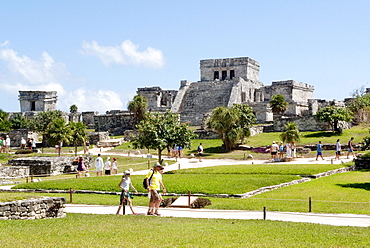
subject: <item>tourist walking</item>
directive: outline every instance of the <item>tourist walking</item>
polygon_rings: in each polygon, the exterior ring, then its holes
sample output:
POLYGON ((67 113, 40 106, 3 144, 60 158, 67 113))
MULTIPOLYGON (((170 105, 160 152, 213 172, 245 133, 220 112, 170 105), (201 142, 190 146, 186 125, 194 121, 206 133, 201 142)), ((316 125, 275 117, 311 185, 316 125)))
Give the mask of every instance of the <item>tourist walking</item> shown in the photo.
POLYGON ((292 156, 292 152, 291 145, 292 144, 288 143, 286 145, 286 156, 287 158, 291 158, 292 156))
POLYGON ((9 135, 6 135, 5 144, 5 149, 6 153, 9 153, 10 151, 10 143, 11 143, 9 135))
POLYGON ((296 157, 296 146, 294 141, 292 141, 291 146, 292 154, 292 158, 295 159, 296 157))
POLYGON ((112 164, 111 164, 114 176, 115 175, 116 175, 118 171, 117 160, 116 158, 113 158, 112 164))
POLYGON ((107 157, 107 159, 105 163, 105 175, 111 175, 111 166, 110 157, 107 157))
POLYGON ((98 156, 95 161, 96 176, 102 176, 102 174, 104 163, 102 157, 101 159, 101 154, 98 154, 98 156))
POLYGON ((275 141, 273 141, 271 146, 270 148, 270 152, 272 160, 272 162, 278 161, 277 160, 277 155, 279 150, 279 146, 277 145, 275 141))
POLYGON ((26 141, 22 136, 20 144, 20 149, 25 149, 26 145, 26 141))
POLYGON ((283 142, 280 142, 279 147, 279 160, 282 160, 284 157, 284 147, 283 142))
POLYGON ((350 141, 348 142, 348 146, 347 159, 348 159, 350 154, 352 154, 354 159, 356 157, 354 153, 353 143, 354 137, 351 137, 350 141))
POLYGON ((317 153, 316 160, 318 160, 318 157, 321 157, 323 161, 324 159, 322 153, 323 147, 321 143, 321 141, 319 141, 319 143, 317 145, 317 153))
POLYGON ((335 159, 338 159, 339 161, 341 153, 341 148, 340 139, 337 139, 336 146, 336 154, 335 159))
POLYGON ((198 152, 199 162, 202 162, 203 150, 204 150, 201 142, 197 149, 198 152))
POLYGON ((120 204, 119 206, 116 214, 119 215, 119 213, 122 207, 124 208, 125 207, 125 203, 128 202, 131 210, 132 212, 132 214, 137 215, 137 213, 135 213, 132 207, 132 203, 131 199, 133 199, 133 198, 129 192, 129 189, 130 187, 135 190, 135 193, 139 193, 137 191, 132 184, 130 174, 131 176, 131 171, 129 170, 127 171, 125 171, 119 184, 118 183, 118 187, 119 187, 122 189, 120 197, 120 204))
POLYGON ((5 151, 5 145, 3 137, 0 137, 0 153, 6 152, 5 151))
POLYGON ((31 147, 33 152, 36 152, 36 143, 34 139, 32 137, 31 140, 31 147))
POLYGON ((77 173, 77 178, 81 178, 80 177, 82 173, 82 176, 86 176, 85 175, 86 168, 83 160, 83 157, 80 155, 78 159, 78 164, 77 169, 78 175, 77 173))
POLYGON ((149 208, 147 214, 147 215, 151 215, 160 216, 158 212, 160 204, 162 200, 162 196, 159 192, 162 187, 163 192, 166 193, 166 189, 162 181, 162 177, 161 170, 162 172, 165 168, 158 163, 156 163, 153 168, 153 169, 149 171, 145 178, 147 181, 147 185, 149 185, 147 189, 149 194, 150 199, 149 204, 149 208))

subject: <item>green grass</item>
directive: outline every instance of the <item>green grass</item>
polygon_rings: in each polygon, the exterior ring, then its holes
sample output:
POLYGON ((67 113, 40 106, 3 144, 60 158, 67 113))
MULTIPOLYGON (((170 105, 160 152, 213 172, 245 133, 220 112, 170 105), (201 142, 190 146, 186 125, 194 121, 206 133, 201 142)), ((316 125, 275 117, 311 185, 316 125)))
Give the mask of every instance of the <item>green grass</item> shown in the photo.
POLYGON ((1 247, 8 247, 216 247, 221 246, 232 247, 366 247, 370 245, 368 237, 369 228, 353 227, 343 227, 303 223, 297 223, 262 220, 232 220, 210 219, 168 218, 163 218, 139 216, 91 215, 79 214, 68 214, 67 218, 25 221, 0 221, 1 247))
MULTIPOLYGON (((240 194, 266 186, 278 184, 301 178, 293 175, 259 175, 237 174, 223 174, 219 175, 213 174, 169 174, 165 176, 165 184, 170 193, 181 193, 185 194, 189 191, 194 193, 215 194, 240 194)), ((72 188, 75 190, 87 190, 106 191, 119 192, 120 190, 117 185, 120 181, 121 176, 98 177, 82 178, 77 179, 73 178, 60 180, 51 180, 32 183, 25 183, 17 185, 13 188, 40 189, 55 189, 68 190, 72 188)), ((132 176, 133 185, 140 192, 146 192, 142 185, 142 180, 145 176, 132 176)))

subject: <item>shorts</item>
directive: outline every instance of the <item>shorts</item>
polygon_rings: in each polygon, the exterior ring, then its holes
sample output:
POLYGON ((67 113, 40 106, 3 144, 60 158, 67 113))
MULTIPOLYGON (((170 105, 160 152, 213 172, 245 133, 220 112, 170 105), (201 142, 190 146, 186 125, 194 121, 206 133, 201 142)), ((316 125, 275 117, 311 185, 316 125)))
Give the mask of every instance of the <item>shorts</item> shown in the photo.
POLYGON ((353 152, 353 149, 349 148, 348 147, 348 152, 351 153, 353 152))
POLYGON ((276 152, 271 152, 271 155, 276 155, 278 153, 276 152))
POLYGON ((156 202, 163 199, 162 198, 162 197, 160 193, 159 194, 157 190, 150 190, 150 201, 151 203, 156 202))
POLYGON ((105 170, 105 175, 111 175, 111 170, 105 170))
POLYGON ((322 156, 322 152, 321 151, 317 151, 317 156, 322 156))
POLYGON ((129 198, 133 199, 133 198, 129 192, 125 192, 124 190, 121 191, 120 200, 120 205, 124 204, 123 203, 123 201, 125 198, 129 198))
POLYGON ((203 156, 203 153, 199 152, 198 155, 199 156, 203 156))
POLYGON ((336 151, 336 155, 341 155, 341 151, 336 151))

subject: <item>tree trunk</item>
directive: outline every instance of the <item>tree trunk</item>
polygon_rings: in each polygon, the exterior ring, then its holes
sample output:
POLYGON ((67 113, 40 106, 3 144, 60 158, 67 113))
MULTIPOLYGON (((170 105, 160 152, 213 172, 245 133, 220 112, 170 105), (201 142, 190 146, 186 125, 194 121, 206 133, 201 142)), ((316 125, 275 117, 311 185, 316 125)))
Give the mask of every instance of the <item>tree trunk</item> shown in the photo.
POLYGON ((163 149, 158 148, 158 160, 160 164, 162 159, 161 157, 161 153, 163 149))
POLYGON ((61 142, 58 142, 58 155, 60 158, 61 152, 61 142))

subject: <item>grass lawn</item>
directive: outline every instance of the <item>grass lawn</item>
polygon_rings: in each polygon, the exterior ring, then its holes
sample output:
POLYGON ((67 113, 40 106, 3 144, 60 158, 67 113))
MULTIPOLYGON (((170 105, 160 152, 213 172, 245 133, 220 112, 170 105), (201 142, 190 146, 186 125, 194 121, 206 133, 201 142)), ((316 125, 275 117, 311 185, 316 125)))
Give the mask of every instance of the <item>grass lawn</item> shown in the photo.
MULTIPOLYGON (((164 174, 164 180, 165 184, 170 193, 179 193, 186 194, 189 190, 193 193, 214 194, 242 194, 263 187, 278 184, 295 180, 301 178, 296 175, 310 175, 335 169, 342 167, 344 165, 297 165, 289 164, 273 165, 268 164, 264 165, 242 165, 222 166, 182 170, 170 172, 172 174, 164 174)), ((118 192, 119 189, 117 185, 120 180, 121 176, 103 176, 105 177, 73 178, 54 180, 45 180, 40 182, 19 184, 14 187, 16 188, 45 189, 57 189, 68 190, 72 188, 75 190, 86 190, 109 191, 118 192)), ((146 192, 141 185, 144 176, 137 176, 133 175, 132 180, 135 188, 141 192, 146 192)))
POLYGON ((365 247, 370 245, 368 236, 370 228, 352 227, 341 227, 315 224, 257 220, 231 220, 211 219, 165 218, 139 216, 93 215, 77 214, 68 214, 67 218, 25 221, 0 221, 1 247, 8 247, 217 247, 221 246, 228 247, 365 247))

